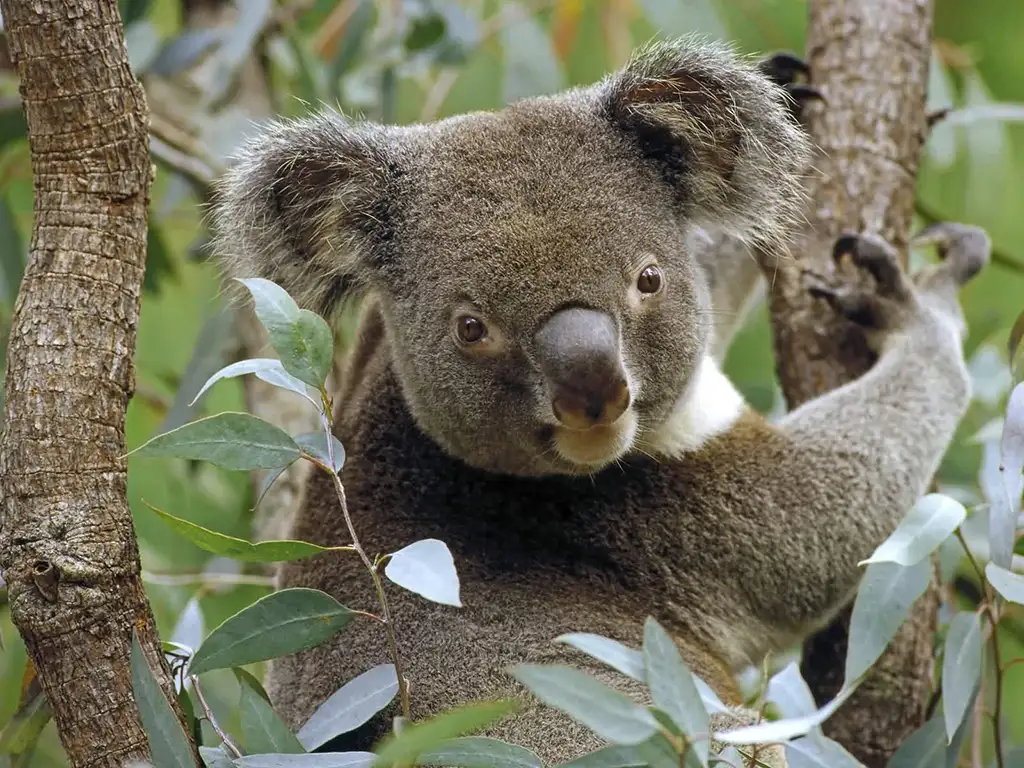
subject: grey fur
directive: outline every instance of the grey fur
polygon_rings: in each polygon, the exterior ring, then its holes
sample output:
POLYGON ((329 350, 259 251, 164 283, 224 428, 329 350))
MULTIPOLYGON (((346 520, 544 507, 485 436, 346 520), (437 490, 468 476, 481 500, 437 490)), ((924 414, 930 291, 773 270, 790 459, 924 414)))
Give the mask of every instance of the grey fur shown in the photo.
MULTIPOLYGON (((342 474, 355 523, 370 552, 386 552, 425 537, 441 538, 452 550, 463 584, 464 609, 440 607, 397 589, 388 590, 417 717, 464 701, 517 691, 503 668, 514 663, 570 660, 633 695, 637 687, 550 640, 565 631, 597 632, 639 646, 643 617, 653 614, 676 637, 687 661, 729 704, 740 704, 732 673, 822 626, 854 592, 861 560, 894 528, 931 476, 968 401, 968 383, 960 348, 955 289, 986 257, 987 242, 956 248, 920 291, 900 277, 871 297, 818 286, 840 310, 869 304, 883 341, 881 359, 865 377, 800 408, 776 427, 697 381, 713 348, 725 343, 710 321, 712 294, 731 301, 707 255, 697 259, 698 225, 719 228, 736 241, 780 247, 800 204, 800 174, 808 143, 788 115, 781 89, 724 49, 679 41, 640 52, 624 71, 593 87, 426 125, 397 128, 348 124, 329 114, 277 125, 245 146, 223 185, 216 215, 219 254, 236 274, 276 279, 308 306, 325 311, 346 295, 370 294, 337 403, 338 433, 350 456, 342 474), (606 313, 618 327, 622 367, 628 372, 634 429, 620 452, 610 441, 560 427, 551 412, 549 384, 532 348, 537 333, 558 311, 575 305, 606 313), (484 319, 492 332, 483 346, 459 348, 452 322, 463 311, 484 319), (665 289, 653 297, 636 294, 636 275, 652 261, 665 272, 665 289), (685 450, 665 452, 665 430, 683 432, 685 450), (592 449, 601 467, 565 458, 592 449)), ((345 681, 388 657, 380 627, 366 623, 325 644, 274 664, 268 687, 294 727, 345 681)), ((523 713, 492 732, 535 750, 547 761, 564 761, 600 745, 584 728, 530 702, 523 713)), ((376 601, 361 565, 350 555, 331 554, 281 567, 280 584, 324 588, 352 607, 373 611, 376 601)), ((291 535, 327 544, 345 544, 348 538, 330 482, 316 474, 291 535)), ((349 738, 344 748, 368 747, 389 721, 382 717, 349 738)), ((762 758, 784 765, 778 750, 762 758)), ((744 248, 728 251, 752 262, 744 248)))

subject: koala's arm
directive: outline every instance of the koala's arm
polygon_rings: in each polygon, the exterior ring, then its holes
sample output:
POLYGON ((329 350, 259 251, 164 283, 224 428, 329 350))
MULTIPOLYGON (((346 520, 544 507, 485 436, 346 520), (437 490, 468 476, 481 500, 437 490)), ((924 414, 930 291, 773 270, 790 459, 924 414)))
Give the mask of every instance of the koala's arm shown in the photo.
POLYGON ((745 441, 735 433, 723 453, 734 456, 742 478, 763 516, 763 527, 754 532, 743 515, 731 515, 732 537, 756 550, 748 577, 759 581, 756 611, 773 626, 785 625, 798 632, 822 623, 849 598, 861 571, 856 565, 887 537, 927 487, 970 401, 970 381, 962 354, 963 321, 957 301, 957 290, 984 266, 989 256, 989 240, 982 230, 944 223, 921 236, 938 244, 942 262, 910 280, 904 275, 895 252, 883 242, 867 237, 843 237, 837 242, 836 255, 849 255, 856 266, 872 275, 878 287, 874 293, 847 287, 812 286, 812 291, 849 319, 863 326, 880 354, 873 368, 860 378, 799 407, 771 429, 745 441))

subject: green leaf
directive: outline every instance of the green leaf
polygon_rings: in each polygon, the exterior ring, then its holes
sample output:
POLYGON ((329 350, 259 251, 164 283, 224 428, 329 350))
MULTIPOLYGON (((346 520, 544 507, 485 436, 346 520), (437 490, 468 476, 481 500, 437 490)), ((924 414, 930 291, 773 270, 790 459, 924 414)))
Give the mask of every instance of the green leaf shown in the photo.
POLYGON ((300 457, 300 449, 293 439, 280 428, 247 413, 225 412, 187 424, 153 438, 130 453, 154 456, 171 456, 179 458, 208 461, 229 470, 273 469, 289 464, 300 457))
POLYGON ((331 368, 333 353, 333 334, 324 319, 307 310, 301 310, 287 292, 272 282, 261 278, 239 280, 250 292, 254 301, 256 315, 267 331, 270 342, 279 355, 285 371, 320 391, 331 368))
POLYGON ((199 751, 201 757, 204 763, 207 768, 234 768, 234 764, 229 755, 220 748, 200 746, 199 751))
POLYGON ((1024 422, 1024 382, 1013 387, 1008 399, 1003 431, 1000 443, 1000 468, 1003 495, 999 498, 991 498, 989 531, 990 559, 997 565, 1007 569, 1011 567, 1016 525, 1021 513, 1021 497, 1024 490, 1024 422))
POLYGON ((133 630, 130 662, 133 693, 148 740, 151 755, 155 764, 164 767, 196 768, 196 764, 188 738, 164 693, 153 674, 136 635, 133 630))
POLYGON ((561 768, 638 768, 689 768, 693 756, 692 751, 688 751, 685 762, 681 761, 679 753, 661 732, 657 732, 647 740, 636 745, 623 745, 606 747, 563 764, 561 768))
POLYGON ((932 576, 930 560, 926 559, 908 567, 890 563, 875 563, 868 566, 860 584, 852 613, 845 673, 845 678, 848 683, 863 675, 885 650, 894 635, 906 619, 912 606, 929 585, 932 576))
POLYGON ((480 730, 506 717, 517 709, 517 703, 511 699, 506 701, 477 702, 445 712, 432 718, 406 726, 398 735, 391 735, 378 747, 375 767, 380 768, 400 763, 405 764, 414 762, 420 754, 435 748, 456 737, 480 730))
POLYGON ((237 669, 233 671, 240 684, 239 715, 245 751, 251 754, 275 753, 301 754, 307 752, 298 739, 274 711, 257 681, 248 673, 243 670, 237 669))
POLYGON ((716 739, 727 744, 750 745, 785 742, 806 735, 819 726, 835 713, 838 709, 852 694, 856 689, 857 685, 846 682, 838 694, 828 703, 810 715, 796 718, 790 718, 743 727, 716 733, 716 739))
POLYGON ((783 717, 799 717, 811 715, 817 708, 812 694, 806 682, 801 675, 799 664, 795 661, 789 663, 785 668, 773 676, 769 681, 766 694, 766 699, 776 705, 783 717))
MULTIPOLYGON (((962 724, 951 744, 947 746, 943 712, 939 712, 912 734, 903 742, 887 764, 887 768, 957 768, 963 739, 970 725, 967 721, 962 724)), ((1008 762, 1007 766, 1016 764, 1008 762)))
POLYGON ((525 748, 495 739, 483 737, 464 737, 450 740, 421 753, 415 763, 419 765, 448 766, 457 766, 461 768, 543 768, 543 762, 534 754, 525 748))
POLYGON ((188 673, 195 675, 217 669, 243 665, 287 655, 315 646, 336 634, 347 626, 354 614, 328 594, 317 590, 302 588, 290 588, 269 594, 227 619, 210 634, 191 660, 188 673))
POLYGON ((211 553, 243 562, 260 563, 285 562, 308 558, 326 551, 348 551, 350 547, 326 547, 299 540, 271 540, 254 543, 246 540, 219 533, 172 515, 144 501, 144 503, 178 533, 202 549, 211 553))
POLYGON ((788 764, 787 768, 861 768, 861 764, 840 745, 819 732, 787 743, 785 750, 788 764))
POLYGON ((968 704, 980 680, 982 659, 982 632, 980 618, 974 612, 959 612, 953 617, 946 637, 942 671, 942 696, 945 728, 948 742, 952 740, 966 712, 968 704))
POLYGON ((375 757, 374 753, 364 752, 341 752, 298 755, 292 754, 274 754, 250 755, 235 759, 234 764, 238 768, 370 768, 375 757))
POLYGON ((986 578, 995 590, 1004 598, 1015 603, 1024 604, 1024 577, 990 562, 986 565, 985 572, 986 578))
POLYGON ((559 642, 567 644, 639 682, 646 682, 643 653, 612 639, 600 635, 588 633, 568 633, 555 638, 555 642, 559 642))
POLYGON ((933 493, 921 498, 891 536, 877 548, 871 556, 859 564, 891 562, 906 566, 914 565, 930 555, 959 527, 966 517, 966 511, 963 505, 946 495, 933 493))
POLYGON ((52 718, 52 713, 45 695, 41 691, 22 704, 0 731, 0 755, 30 756, 45 727, 52 718))
POLYGON ((510 672, 541 701, 566 713, 611 743, 622 745, 637 744, 649 738, 658 728, 657 722, 650 712, 620 692, 604 685, 594 678, 568 666, 519 664, 510 672))
POLYGON ((298 732, 298 738, 308 752, 317 749, 335 737, 353 730, 367 722, 393 700, 398 690, 398 681, 393 664, 383 664, 366 671, 344 685, 327 699, 309 718, 298 732))
POLYGON ((27 252, 16 223, 6 194, 0 194, 0 289, 0 301, 4 301, 13 308, 25 267, 27 252))
POLYGON ((690 670, 683 660, 673 640, 655 619, 647 617, 644 627, 643 654, 648 685, 653 703, 668 715, 683 734, 692 743, 702 763, 706 764, 709 745, 707 740, 696 741, 696 737, 709 733, 709 716, 696 687, 690 670))
POLYGON ((200 645, 205 635, 204 620, 198 596, 193 596, 186 604, 175 625, 168 642, 188 649, 191 651, 200 645))
POLYGON ((409 545, 391 555, 385 567, 385 574, 392 582, 429 600, 442 604, 461 607, 459 581, 452 556, 444 542, 436 539, 424 539, 409 545))
POLYGON ((221 380, 248 374, 254 374, 260 379, 270 384, 299 394, 314 405, 318 410, 322 410, 318 393, 307 385, 290 374, 285 370, 280 360, 269 358, 256 358, 244 360, 225 366, 209 377, 197 393, 189 405, 194 405, 199 399, 212 385, 221 380))
POLYGON ((315 432, 302 434, 295 437, 296 442, 304 452, 312 456, 326 466, 332 467, 337 474, 343 468, 346 456, 342 443, 332 434, 331 438, 333 455, 333 463, 328 453, 325 431, 320 430, 315 432))

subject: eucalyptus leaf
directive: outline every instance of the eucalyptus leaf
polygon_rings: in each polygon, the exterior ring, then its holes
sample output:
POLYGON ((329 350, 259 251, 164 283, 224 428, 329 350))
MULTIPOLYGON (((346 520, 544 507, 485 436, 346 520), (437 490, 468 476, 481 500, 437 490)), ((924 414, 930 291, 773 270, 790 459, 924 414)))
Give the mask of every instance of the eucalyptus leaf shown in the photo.
POLYGON ((566 713, 611 743, 621 745, 635 745, 651 737, 659 726, 652 713, 618 691, 604 685, 596 679, 568 666, 519 664, 510 672, 541 701, 566 713))
POLYGON ((158 515, 174 530, 200 548, 217 555, 226 557, 243 562, 258 563, 284 562, 307 558, 330 550, 347 550, 349 547, 325 547, 308 542, 296 540, 269 540, 256 543, 219 533, 172 515, 154 506, 147 503, 148 507, 158 515))
POLYGON ((861 768, 861 763, 854 758, 849 752, 836 742, 818 733, 814 733, 809 736, 791 741, 786 744, 785 750, 788 764, 787 768, 861 768))
POLYGON ((639 682, 645 682, 644 656, 641 652, 628 647, 617 641, 600 635, 588 633, 568 633, 555 638, 555 642, 565 643, 590 656, 595 659, 604 663, 625 675, 639 682))
POLYGON ((931 560, 925 559, 906 567, 891 562, 875 563, 868 566, 860 584, 854 604, 850 625, 845 677, 848 683, 864 674, 886 649, 892 638, 906 619, 914 603, 924 592, 931 580, 931 560))
POLYGON ((302 754, 306 752, 299 740, 275 712, 258 683, 251 675, 240 669, 234 671, 240 685, 239 714, 244 745, 249 754, 270 753, 302 754))
MULTIPOLYGON (((899 747, 887 764, 887 768, 958 768, 963 740, 970 723, 966 720, 961 725, 951 744, 947 744, 943 713, 940 701, 940 710, 928 721, 907 738, 899 747)), ((1007 762, 1007 766, 1015 764, 1007 762)))
POLYGON ((459 581, 452 556, 444 542, 436 539, 425 539, 413 543, 392 554, 385 567, 385 575, 394 583, 431 601, 461 608, 459 581))
POLYGON ((990 515, 990 549, 992 562, 1004 568, 1010 568, 1017 521, 1021 514, 1021 497, 1024 490, 1024 396, 1024 381, 1013 388, 1008 399, 1003 432, 1000 444, 1000 469, 1003 493, 999 503, 993 499, 990 515))
POLYGON ((398 681, 394 664, 383 664, 369 669, 344 685, 318 707, 298 732, 298 738, 307 751, 314 751, 339 735, 352 731, 367 722, 393 700, 398 691, 398 681))
POLYGON ((836 696, 824 706, 807 716, 796 718, 788 718, 771 722, 766 722, 725 731, 721 731, 715 734, 717 740, 727 744, 750 745, 787 742, 798 737, 805 736, 832 716, 838 709, 852 694, 857 688, 848 681, 836 696))
POLYGON ((457 766, 461 768, 543 768, 543 762, 534 754, 523 747, 491 738, 481 737, 464 737, 450 740, 420 753, 416 761, 417 765, 447 766, 457 766))
POLYGON ((192 422, 157 436, 130 453, 151 456, 171 456, 179 458, 208 461, 229 470, 272 469, 289 464, 301 456, 299 447, 287 433, 271 424, 247 413, 226 412, 192 422))
POLYGON ((271 281, 260 278, 240 279, 253 297, 256 315, 266 330, 271 344, 280 357, 280 361, 287 372, 319 391, 323 386, 331 366, 333 355, 333 334, 323 318, 307 310, 300 309, 286 291, 271 281))
POLYGON ((234 765, 238 768, 370 768, 374 761, 375 754, 367 752, 337 752, 335 753, 300 754, 272 754, 248 755, 234 759, 234 765))
POLYGON ((189 404, 194 405, 199 399, 211 386, 219 381, 252 373, 262 380, 275 386, 292 391, 302 396, 316 407, 321 410, 318 394, 315 390, 311 391, 310 387, 287 372, 284 368, 280 360, 269 358, 254 358, 236 362, 222 368, 209 377, 189 404))
POLYGON ((946 637, 942 671, 942 698, 947 744, 952 740, 963 719, 969 703, 980 680, 982 659, 982 631, 980 618, 974 612, 959 612, 952 619, 946 637))
POLYGON ((962 504, 948 496, 932 492, 918 501, 891 536, 877 548, 871 556, 859 564, 891 562, 906 566, 914 565, 930 555, 959 527, 966 517, 966 510, 962 504))
POLYGON ((990 562, 986 565, 985 572, 987 580, 1002 597, 1014 603, 1024 604, 1024 577, 990 562))
POLYGON ((766 695, 767 700, 775 704, 784 718, 800 717, 812 715, 817 709, 813 696, 806 682, 801 675, 799 664, 794 661, 789 664, 769 680, 766 695))
POLYGON ((226 620, 210 634, 191 660, 188 673, 195 675, 217 669, 243 665, 283 656, 318 645, 346 627, 355 614, 328 594, 314 589, 292 588, 274 592, 255 602, 226 620))
POLYGON ((380 768, 397 764, 414 763, 420 755, 445 744, 454 738, 480 730, 506 717, 518 708, 514 700, 475 702, 407 726, 397 735, 393 734, 383 741, 377 750, 376 766, 380 768))
POLYGON ((220 748, 200 746, 199 751, 201 757, 206 767, 207 768, 234 768, 234 764, 229 755, 220 748))
POLYGON ((198 596, 193 596, 186 604, 172 631, 169 642, 177 644, 191 650, 196 648, 201 644, 205 634, 204 620, 198 596))
POLYGON ((315 432, 301 434, 295 437, 296 442, 304 452, 312 456, 326 466, 332 467, 337 474, 343 468, 346 456, 342 443, 332 434, 331 441, 333 456, 333 463, 327 449, 326 433, 323 429, 315 432))
POLYGON ((196 764, 188 737, 153 673, 142 649, 137 636, 133 630, 130 665, 133 694, 148 741, 151 755, 155 763, 163 768, 196 768, 196 764))
POLYGON ((694 682, 691 671, 683 660, 673 640, 657 621, 648 616, 644 626, 643 654, 647 680, 652 700, 656 706, 668 714, 682 733, 693 744, 699 758, 706 764, 709 745, 707 740, 696 741, 697 736, 709 733, 709 716, 694 682))
POLYGON ((26 264, 27 250, 16 224, 13 212, 6 194, 0 194, 0 290, 0 301, 12 306, 16 298, 26 264))

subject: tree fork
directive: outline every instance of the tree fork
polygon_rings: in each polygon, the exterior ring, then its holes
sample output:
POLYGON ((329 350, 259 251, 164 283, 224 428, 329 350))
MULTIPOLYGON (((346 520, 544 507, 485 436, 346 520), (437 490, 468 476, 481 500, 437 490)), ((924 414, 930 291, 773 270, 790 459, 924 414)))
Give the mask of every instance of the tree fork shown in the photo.
POLYGON ((126 494, 124 415, 134 388, 134 354, 147 240, 147 212, 152 171, 148 151, 148 115, 144 92, 130 69, 117 0, 0 0, 10 51, 17 68, 28 127, 34 183, 34 221, 29 258, 13 315, 7 361, 5 425, 0 447, 0 563, 8 586, 12 617, 26 643, 72 766, 123 766, 128 760, 149 758, 149 748, 132 693, 130 666, 131 632, 135 631, 165 691, 178 706, 141 580, 138 550, 126 494))
MULTIPOLYGON (((931 0, 811 0, 806 52, 813 85, 824 94, 825 103, 811 102, 805 108, 807 128, 817 149, 808 185, 807 227, 795 239, 794 257, 765 263, 778 376, 790 409, 855 378, 870 368, 874 359, 858 331, 836 317, 826 305, 811 298, 802 283, 805 271, 828 277, 837 270, 831 259, 831 243, 844 231, 865 231, 881 235, 905 254, 913 212, 916 173, 927 130, 925 107, 933 10, 931 0)), ((939 599, 934 583, 859 690, 825 726, 827 732, 871 768, 884 766, 899 744, 924 721, 930 690, 932 643, 939 599)), ((849 608, 829 628, 806 642, 803 672, 819 704, 836 694, 842 682, 850 612, 849 608)))

